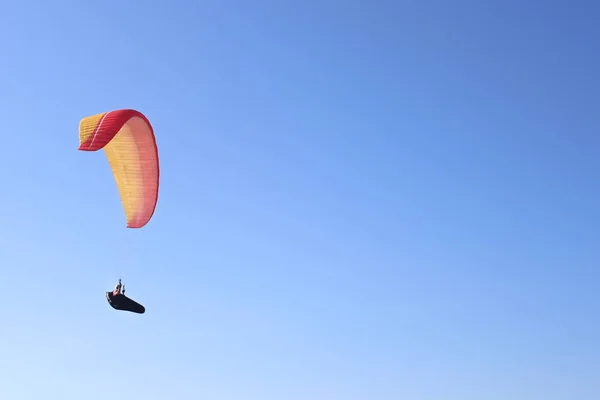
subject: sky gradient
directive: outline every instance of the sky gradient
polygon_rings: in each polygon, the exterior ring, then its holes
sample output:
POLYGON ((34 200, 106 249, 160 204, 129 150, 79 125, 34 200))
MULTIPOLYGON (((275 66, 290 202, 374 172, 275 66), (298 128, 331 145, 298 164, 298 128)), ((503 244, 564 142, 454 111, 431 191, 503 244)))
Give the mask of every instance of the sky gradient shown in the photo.
POLYGON ((3 184, 0 212, 0 272, 4 283, 0 301, 0 399, 13 400, 188 399, 227 400, 597 400, 600 396, 599 203, 600 6, 592 2, 454 1, 176 1, 157 3, 137 1, 7 1, 0 3, 0 121, 0 180, 3 184), (116 186, 104 153, 77 152, 79 120, 86 116, 121 108, 135 108, 147 116, 155 129, 161 164, 161 186, 156 214, 144 229, 128 231, 116 186), (129 295, 148 309, 144 316, 114 311, 103 296, 122 276, 129 295))

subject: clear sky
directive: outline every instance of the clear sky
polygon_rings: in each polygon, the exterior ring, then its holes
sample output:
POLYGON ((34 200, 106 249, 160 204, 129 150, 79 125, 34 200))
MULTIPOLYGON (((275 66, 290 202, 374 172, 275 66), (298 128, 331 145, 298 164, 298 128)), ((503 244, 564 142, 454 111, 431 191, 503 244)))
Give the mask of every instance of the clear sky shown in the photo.
POLYGON ((0 399, 13 400, 185 399, 230 400, 597 400, 600 396, 599 264, 600 260, 600 129, 600 9, 591 2, 455 1, 267 1, 4 1, 0 8, 0 182, 0 270, 4 287, 0 296, 0 399), (127 230, 121 203, 104 154, 78 152, 78 122, 85 116, 120 108, 136 108, 148 116, 155 129, 161 159, 161 191, 154 219, 142 230, 127 230), (130 296, 147 307, 145 315, 117 312, 108 306, 104 294, 122 276, 130 296))

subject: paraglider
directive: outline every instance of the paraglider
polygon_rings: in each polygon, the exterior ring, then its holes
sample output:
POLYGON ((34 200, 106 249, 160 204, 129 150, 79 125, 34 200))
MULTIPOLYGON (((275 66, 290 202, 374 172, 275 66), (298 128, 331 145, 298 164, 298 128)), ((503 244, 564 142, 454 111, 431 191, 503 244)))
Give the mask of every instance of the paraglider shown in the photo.
MULTIPOLYGON (((148 119, 138 111, 130 109, 121 109, 85 117, 80 121, 79 134, 80 143, 79 150, 84 151, 97 151, 103 148, 114 176, 124 210, 128 228, 142 228, 150 221, 154 214, 157 205, 160 174, 158 152, 153 129, 148 119)), ((142 314, 146 311, 143 306, 125 296, 125 289, 120 280, 113 292, 106 292, 107 300, 113 308, 142 314)))
POLYGON ((113 308, 117 310, 128 311, 136 313, 141 314, 145 313, 145 307, 141 305, 135 301, 125 296, 125 286, 121 282, 120 278, 119 281, 115 288, 112 292, 106 292, 106 296, 109 303, 113 308))

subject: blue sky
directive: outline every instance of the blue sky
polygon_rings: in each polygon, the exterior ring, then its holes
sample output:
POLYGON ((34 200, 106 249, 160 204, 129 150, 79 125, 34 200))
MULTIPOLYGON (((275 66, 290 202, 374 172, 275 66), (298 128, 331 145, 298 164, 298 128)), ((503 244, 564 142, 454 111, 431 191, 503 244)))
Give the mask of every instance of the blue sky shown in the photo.
POLYGON ((127 399, 294 400, 588 400, 600 398, 600 359, 597 286, 600 277, 599 132, 600 9, 591 2, 453 1, 252 1, 145 2, 3 1, 0 14, 1 178, 0 270, 4 282, 0 310, 0 399, 127 399), (78 152, 78 124, 81 117, 119 108, 135 108, 146 114, 155 127, 161 160, 161 191, 154 219, 142 230, 127 230, 115 183, 103 154, 78 152), (114 312, 103 295, 122 275, 130 296, 147 307, 145 316, 114 312))

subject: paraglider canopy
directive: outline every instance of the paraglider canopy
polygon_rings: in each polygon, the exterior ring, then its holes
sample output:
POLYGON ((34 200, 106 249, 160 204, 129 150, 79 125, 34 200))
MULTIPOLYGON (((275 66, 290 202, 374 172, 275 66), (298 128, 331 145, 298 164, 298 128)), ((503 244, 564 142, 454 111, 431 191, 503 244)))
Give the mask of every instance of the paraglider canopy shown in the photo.
POLYGON ((149 222, 153 215, 157 204, 159 187, 159 164, 158 151, 152 126, 146 117, 138 111, 130 109, 122 109, 103 113, 83 118, 80 122, 79 131, 80 146, 79 151, 97 151, 103 148, 116 181, 125 213, 128 228, 142 228, 149 222))

